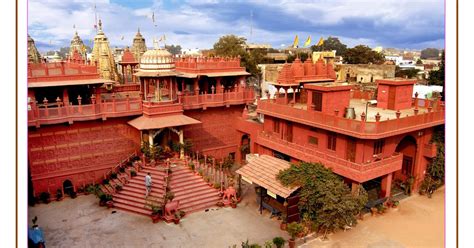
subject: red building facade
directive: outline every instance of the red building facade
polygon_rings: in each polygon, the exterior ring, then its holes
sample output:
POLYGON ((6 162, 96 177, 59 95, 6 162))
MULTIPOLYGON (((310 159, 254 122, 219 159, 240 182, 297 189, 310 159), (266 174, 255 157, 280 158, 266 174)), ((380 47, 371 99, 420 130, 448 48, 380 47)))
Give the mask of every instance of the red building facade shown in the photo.
POLYGON ((238 137, 238 132, 233 128, 241 114, 245 105, 254 101, 254 90, 246 86, 245 79, 248 74, 240 65, 240 59, 200 58, 174 59, 165 49, 155 49, 143 54, 139 65, 128 66, 128 72, 132 68, 135 74, 122 84, 100 78, 96 66, 74 57, 59 63, 28 64, 28 152, 29 170, 33 187, 33 193, 36 197, 42 192, 55 193, 58 189, 64 190, 65 183, 73 185, 74 189, 92 183, 98 183, 111 168, 139 150, 143 141, 159 142, 166 145, 166 141, 183 142, 183 139, 190 139, 194 145, 194 150, 220 158, 237 153, 238 144, 234 142, 238 137))
POLYGON ((411 176, 415 178, 413 189, 417 190, 423 180, 427 165, 436 154, 435 145, 430 143, 434 128, 444 124, 444 104, 439 101, 422 102, 418 99, 411 99, 414 81, 398 79, 377 81, 378 85, 377 106, 372 106, 368 100, 349 97, 360 94, 351 94, 352 84, 335 82, 329 67, 323 66, 323 60, 313 63, 296 60, 293 64, 286 64, 282 70, 277 81, 274 85, 278 90, 275 97, 259 100, 256 112, 252 115, 244 114, 237 125, 242 140, 249 138, 252 153, 272 155, 293 162, 302 161, 322 163, 344 178, 355 190, 359 185, 374 181, 379 184, 379 197, 387 197, 391 195, 392 182, 396 180, 404 181, 411 176))

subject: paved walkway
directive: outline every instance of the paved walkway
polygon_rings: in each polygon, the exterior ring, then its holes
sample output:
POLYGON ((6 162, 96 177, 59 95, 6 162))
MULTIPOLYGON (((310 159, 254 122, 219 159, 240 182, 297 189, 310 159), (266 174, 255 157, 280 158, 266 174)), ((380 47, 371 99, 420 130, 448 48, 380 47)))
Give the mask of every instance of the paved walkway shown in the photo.
POLYGON ((281 236, 288 240, 287 233, 279 229, 279 221, 270 219, 268 213, 261 216, 258 212, 258 207, 255 201, 255 194, 252 188, 245 192, 245 198, 236 209, 228 208, 213 208, 206 212, 193 213, 181 220, 179 225, 162 223, 152 224, 151 218, 118 210, 98 206, 98 199, 91 195, 78 197, 48 204, 41 204, 29 208, 29 226, 34 215, 38 216, 38 224, 44 230, 47 247, 195 247, 213 247, 226 248, 235 244, 240 247, 241 242, 249 239, 250 243, 257 243, 261 245, 277 236, 281 236))
POLYGON ((339 231, 329 236, 329 241, 322 241, 318 238, 308 242, 299 247, 343 248, 347 247, 354 248, 400 248, 404 247, 409 248, 431 248, 444 247, 444 227, 445 193, 443 188, 433 194, 431 200, 425 196, 414 195, 401 201, 398 211, 393 209, 381 216, 366 216, 363 221, 359 221, 357 226, 347 232, 339 231))

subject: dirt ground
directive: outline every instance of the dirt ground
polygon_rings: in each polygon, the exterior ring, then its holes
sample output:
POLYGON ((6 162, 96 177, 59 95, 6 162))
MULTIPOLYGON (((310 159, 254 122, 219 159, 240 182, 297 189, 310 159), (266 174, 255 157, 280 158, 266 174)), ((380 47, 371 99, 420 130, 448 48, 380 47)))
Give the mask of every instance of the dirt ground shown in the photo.
POLYGON ((345 232, 340 230, 334 234, 330 235, 328 241, 322 241, 318 238, 301 245, 300 247, 346 248, 344 247, 357 248, 400 248, 404 247, 409 248, 431 248, 444 247, 445 238, 444 233, 445 221, 445 194, 444 187, 434 193, 431 199, 424 196, 415 195, 401 201, 398 209, 392 209, 380 216, 367 216, 355 227, 345 232))
MULTIPOLYGON (((193 213, 183 219, 179 225, 160 223, 152 224, 149 217, 134 214, 114 209, 99 207, 95 196, 81 196, 75 199, 66 199, 60 202, 53 202, 49 204, 40 204, 34 207, 30 207, 28 212, 31 227, 31 218, 38 215, 38 223, 44 230, 47 247, 211 247, 228 248, 235 244, 239 248, 242 241, 249 239, 250 243, 257 243, 261 245, 277 236, 281 236, 288 240, 287 233, 279 229, 279 222, 275 219, 270 219, 268 213, 259 214, 253 190, 247 190, 243 200, 236 209, 226 208, 213 208, 206 212, 193 213)), ((328 241, 322 241, 318 238, 309 238, 305 244, 302 240, 298 240, 299 247, 347 248, 399 248, 403 247, 426 248, 444 247, 444 203, 445 195, 444 190, 438 190, 430 200, 424 196, 415 195, 401 201, 398 209, 392 209, 380 216, 367 216, 355 227, 345 232, 339 231, 330 235, 328 241)))

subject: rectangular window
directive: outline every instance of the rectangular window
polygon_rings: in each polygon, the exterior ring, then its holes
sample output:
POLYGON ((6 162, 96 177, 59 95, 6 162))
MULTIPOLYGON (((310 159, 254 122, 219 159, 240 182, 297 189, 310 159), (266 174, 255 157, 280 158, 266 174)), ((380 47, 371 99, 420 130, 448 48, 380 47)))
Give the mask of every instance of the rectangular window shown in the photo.
POLYGON ((318 143, 318 138, 313 136, 308 136, 308 143, 314 145, 316 145, 317 147, 318 143))
POLYGON ((273 132, 278 133, 280 133, 280 121, 278 119, 274 119, 273 122, 273 132))
POLYGON ((384 144, 384 140, 382 139, 383 140, 378 140, 374 142, 374 149, 373 153, 374 155, 381 154, 383 151, 384 144))
POLYGON ((334 151, 336 150, 336 146, 337 134, 333 132, 329 132, 328 135, 327 148, 334 151))
POLYGON ((312 102, 315 111, 322 111, 322 93, 320 92, 313 92, 312 97, 312 102))

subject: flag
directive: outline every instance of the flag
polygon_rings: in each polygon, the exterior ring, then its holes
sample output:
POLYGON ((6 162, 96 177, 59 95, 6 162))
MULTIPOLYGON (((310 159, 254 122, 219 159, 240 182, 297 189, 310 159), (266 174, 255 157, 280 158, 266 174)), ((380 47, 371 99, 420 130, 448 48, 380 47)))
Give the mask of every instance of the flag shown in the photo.
POLYGON ((153 11, 152 16, 152 21, 155 27, 157 26, 155 23, 155 16, 153 11))
POLYGON ((298 35, 296 35, 294 40, 293 47, 294 48, 298 48, 299 38, 298 40, 298 35))
POLYGON ((306 47, 310 45, 311 41, 311 36, 308 36, 308 37, 305 43, 304 42, 304 47, 306 47))
POLYGON ((322 36, 319 41, 316 45, 317 46, 322 46, 324 44, 324 40, 322 36))

